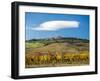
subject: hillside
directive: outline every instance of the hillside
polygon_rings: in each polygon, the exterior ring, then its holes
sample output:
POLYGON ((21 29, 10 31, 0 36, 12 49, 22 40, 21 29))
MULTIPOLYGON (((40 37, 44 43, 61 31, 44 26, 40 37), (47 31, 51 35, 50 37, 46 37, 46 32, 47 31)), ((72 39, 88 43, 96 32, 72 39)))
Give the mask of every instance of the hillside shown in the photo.
MULTIPOLYGON (((75 55, 79 56, 80 59, 80 55, 84 54, 83 53, 88 57, 89 53, 89 40, 84 39, 72 38, 57 37, 53 38, 55 37, 51 38, 45 39, 34 39, 26 41, 26 55, 27 59, 32 59, 29 57, 36 56, 42 56, 40 55, 44 56, 49 54, 50 56, 48 57, 52 58, 55 57, 55 59, 58 53, 59 57, 61 56, 62 60, 65 58, 62 58, 63 55, 63 57, 67 55, 71 55, 70 57, 73 56, 76 58, 75 55), (54 57, 51 57, 52 56, 54 57)), ((32 67, 34 65, 38 67, 39 66, 33 63, 29 63, 29 64, 26 62, 27 67, 31 66, 32 67)), ((89 59, 85 61, 87 62, 85 63, 82 64, 87 64, 89 63, 89 59)), ((81 63, 75 62, 76 65, 78 63, 79 64, 81 63)), ((46 66, 48 65, 44 65, 44 63, 42 65, 46 66)), ((69 56, 65 57, 67 58, 69 56)), ((52 64, 51 66, 53 66, 52 64)), ((65 63, 65 60, 64 61, 65 63)))
POLYGON ((54 51, 58 50, 58 49, 63 51, 66 50, 66 51, 71 50, 77 50, 75 51, 87 49, 88 51, 88 48, 89 44, 88 46, 89 40, 84 39, 72 38, 67 38, 61 37, 57 38, 59 37, 56 38, 42 39, 34 39, 26 41, 26 52, 31 53, 31 52, 38 51, 46 51, 44 52, 49 51, 54 51), (29 52, 28 51, 29 49, 29 52), (30 51, 31 50, 33 51, 30 51))

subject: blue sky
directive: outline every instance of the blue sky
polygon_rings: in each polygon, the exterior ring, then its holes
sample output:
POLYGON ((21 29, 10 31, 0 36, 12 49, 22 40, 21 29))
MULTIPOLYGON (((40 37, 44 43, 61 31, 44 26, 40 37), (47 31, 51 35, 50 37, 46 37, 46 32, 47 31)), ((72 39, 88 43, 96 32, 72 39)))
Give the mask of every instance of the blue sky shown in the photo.
POLYGON ((85 39, 89 39, 89 16, 87 15, 82 15, 66 14, 59 14, 43 13, 38 13, 30 12, 26 12, 25 15, 25 24, 26 28, 25 26, 26 32, 25 31, 26 35, 26 40, 33 39, 48 38, 57 36, 68 37, 73 37, 85 39))

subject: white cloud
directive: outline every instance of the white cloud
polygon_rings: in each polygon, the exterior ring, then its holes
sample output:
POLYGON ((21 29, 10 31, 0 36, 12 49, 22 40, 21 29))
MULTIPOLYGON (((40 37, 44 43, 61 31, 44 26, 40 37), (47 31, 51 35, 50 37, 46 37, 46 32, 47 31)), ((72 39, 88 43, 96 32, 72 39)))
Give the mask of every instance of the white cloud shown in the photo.
POLYGON ((40 24, 38 27, 32 28, 32 30, 39 30, 50 31, 54 31, 65 28, 75 28, 79 27, 79 22, 77 21, 63 21, 59 20, 57 21, 48 21, 40 24))

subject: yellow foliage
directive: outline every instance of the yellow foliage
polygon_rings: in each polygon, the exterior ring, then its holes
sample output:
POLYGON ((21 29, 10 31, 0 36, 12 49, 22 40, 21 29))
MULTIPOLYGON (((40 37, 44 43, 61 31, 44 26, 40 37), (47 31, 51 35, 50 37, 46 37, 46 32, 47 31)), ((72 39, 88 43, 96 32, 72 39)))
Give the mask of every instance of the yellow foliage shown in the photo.
POLYGON ((61 54, 57 52, 56 53, 56 59, 61 60, 62 58, 62 54, 61 54))
POLYGON ((38 55, 34 55, 28 54, 25 56, 26 64, 30 65, 35 64, 45 64, 54 63, 52 64, 60 63, 62 60, 62 65, 64 61, 64 63, 68 63, 75 64, 73 63, 79 64, 84 63, 82 64, 89 63, 89 52, 87 51, 82 51, 80 52, 78 53, 80 54, 68 53, 63 54, 59 52, 57 52, 56 51, 55 56, 52 56, 50 52, 46 53, 48 54, 38 55))

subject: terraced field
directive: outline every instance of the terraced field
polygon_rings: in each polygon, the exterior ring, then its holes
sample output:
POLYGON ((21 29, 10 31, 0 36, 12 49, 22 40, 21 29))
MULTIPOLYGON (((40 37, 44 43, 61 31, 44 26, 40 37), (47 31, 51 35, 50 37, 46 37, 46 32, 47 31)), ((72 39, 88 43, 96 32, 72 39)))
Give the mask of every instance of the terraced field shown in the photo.
POLYGON ((70 38, 52 38, 48 39, 35 39, 26 41, 26 49, 25 60, 25 64, 26 68, 47 67, 53 67, 68 66, 73 66, 88 65, 89 63, 89 40, 84 39, 70 38))

